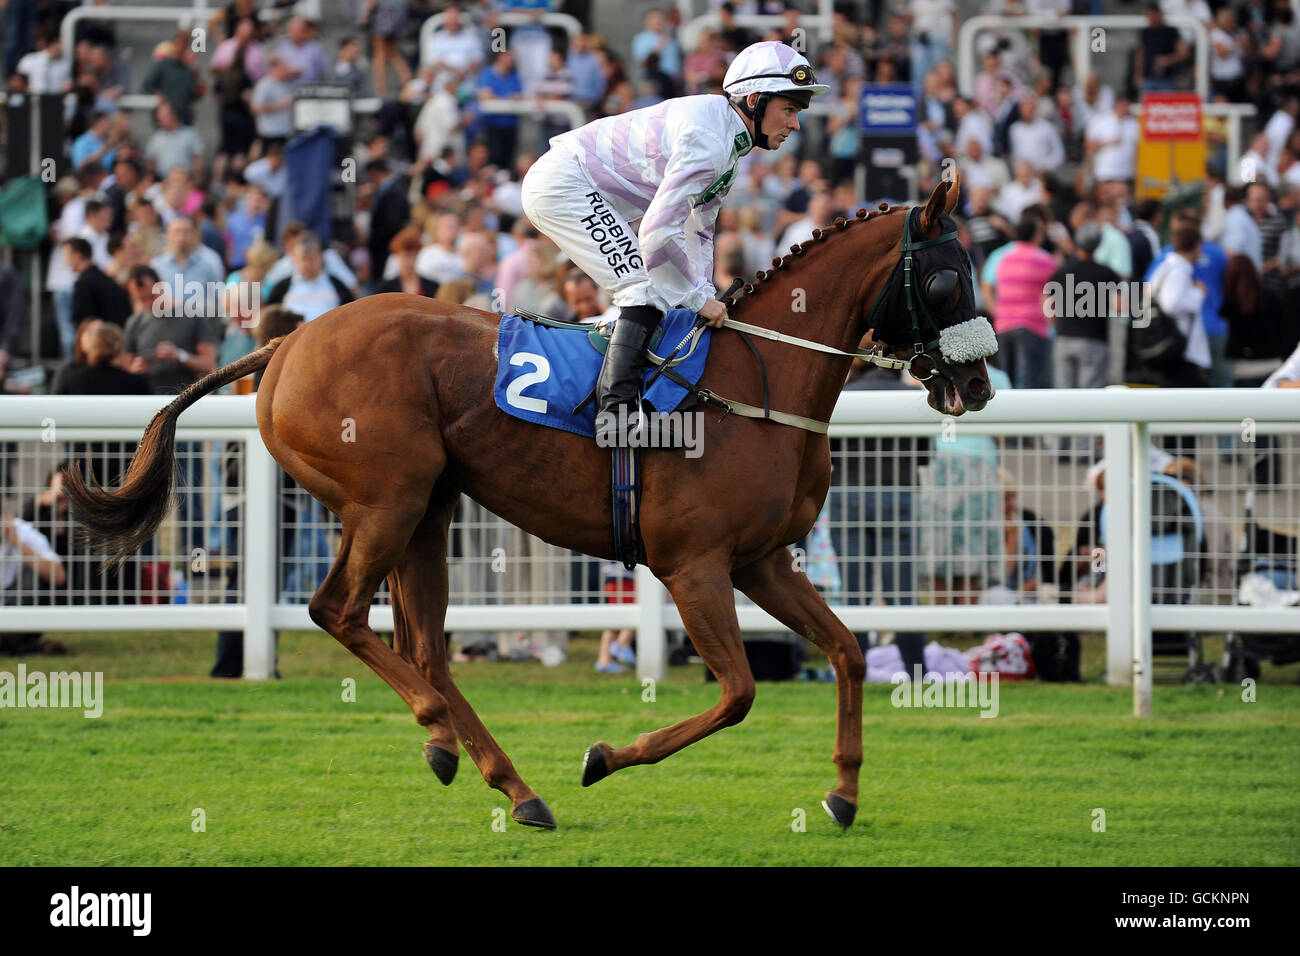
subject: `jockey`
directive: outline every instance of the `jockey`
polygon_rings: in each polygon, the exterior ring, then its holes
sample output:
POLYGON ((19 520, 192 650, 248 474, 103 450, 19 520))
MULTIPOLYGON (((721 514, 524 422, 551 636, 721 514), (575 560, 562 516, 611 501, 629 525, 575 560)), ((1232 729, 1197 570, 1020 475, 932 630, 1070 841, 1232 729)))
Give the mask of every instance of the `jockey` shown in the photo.
POLYGON ((797 113, 830 87, 817 83, 807 58, 780 41, 765 41, 748 46, 733 59, 723 81, 724 95, 694 95, 670 99, 652 106, 603 118, 550 139, 550 148, 530 169, 523 180, 521 199, 525 216, 607 292, 621 311, 606 352, 596 391, 598 414, 638 403, 648 342, 667 310, 681 305, 698 313, 713 327, 720 327, 728 312, 713 287, 713 234, 720 204, 734 182, 737 161, 754 147, 776 150, 799 125, 797 113))

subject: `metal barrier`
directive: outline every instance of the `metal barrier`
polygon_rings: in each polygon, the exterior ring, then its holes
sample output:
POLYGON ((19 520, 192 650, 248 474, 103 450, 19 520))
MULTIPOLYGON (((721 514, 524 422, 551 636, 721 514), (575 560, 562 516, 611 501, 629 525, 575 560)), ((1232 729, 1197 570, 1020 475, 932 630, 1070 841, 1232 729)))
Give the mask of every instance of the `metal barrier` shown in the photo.
MULTIPOLYGON (((1106 631, 1108 680, 1135 683, 1135 709, 1149 713, 1152 631, 1300 633, 1300 608, 1238 605, 1242 575, 1262 562, 1294 561, 1294 552, 1256 542, 1300 540, 1300 393, 1289 390, 1105 390, 1004 391, 982 412, 955 420, 940 418, 915 391, 843 393, 830 431, 835 469, 824 515, 822 546, 794 555, 853 631, 1106 631), (1186 491, 1203 545, 1180 556, 1196 573, 1168 578, 1168 527, 1188 529, 1193 518, 1134 489, 1151 486, 1150 442, 1180 440, 1198 472, 1186 491), (1104 450, 1104 513, 1083 480, 1097 448, 1104 450), (1070 562, 1085 568, 1071 586, 1063 579, 1070 562), (1046 551, 1044 529, 1054 531, 1055 545, 1046 551), (1100 561, 1105 592, 1094 582, 1100 561)), ((97 562, 86 554, 70 555, 66 587, 10 590, 6 603, 47 600, 51 606, 7 606, 0 615, 0 631, 244 629, 247 676, 264 679, 271 671, 273 630, 313 628, 305 605, 333 558, 338 523, 300 489, 289 487, 256 433, 253 396, 211 396, 183 414, 178 432, 184 477, 179 506, 128 572, 132 580, 105 583, 89 577, 97 562), (174 603, 180 578, 160 586, 161 569, 196 570, 195 561, 206 562, 205 575, 186 574, 186 605, 174 603)), ((647 568, 636 569, 636 604, 604 604, 598 562, 536 541, 466 501, 453 526, 451 631, 526 631, 637 627, 641 675, 661 679, 666 671, 665 630, 681 630, 681 619, 647 568)), ((7 515, 38 493, 58 460, 100 455, 102 478, 110 485, 163 397, 11 397, 0 401, 0 442, 23 443, 0 456, 7 515)), ((742 601, 737 617, 746 632, 785 631, 763 611, 742 601)), ((382 593, 370 616, 376 630, 392 630, 392 611, 382 593)))
MULTIPOLYGON (((992 30, 1060 30, 1073 31, 1074 65, 1079 74, 1076 81, 1082 84, 1091 70, 1091 49, 1089 31, 1096 28, 1139 30, 1147 26, 1146 17, 1137 15, 1064 16, 1014 16, 981 14, 961 22, 957 39, 957 82, 963 96, 970 97, 973 92, 976 59, 974 49, 977 33, 992 30)), ((1177 15, 1165 17, 1165 22, 1171 26, 1191 29, 1195 36, 1195 88, 1203 103, 1208 101, 1210 43, 1207 29, 1201 21, 1193 17, 1177 15)))

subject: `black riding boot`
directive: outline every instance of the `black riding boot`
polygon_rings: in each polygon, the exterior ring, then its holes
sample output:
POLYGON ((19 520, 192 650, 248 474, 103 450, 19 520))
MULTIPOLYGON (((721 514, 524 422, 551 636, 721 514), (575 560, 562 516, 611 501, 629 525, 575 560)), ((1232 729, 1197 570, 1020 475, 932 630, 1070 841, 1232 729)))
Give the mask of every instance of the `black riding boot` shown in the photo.
POLYGON ((597 383, 596 394, 597 430, 602 432, 600 416, 604 411, 616 414, 620 406, 627 406, 629 416, 637 410, 645 364, 645 350, 653 332, 664 315, 652 306, 632 306, 623 308, 614 326, 597 383))

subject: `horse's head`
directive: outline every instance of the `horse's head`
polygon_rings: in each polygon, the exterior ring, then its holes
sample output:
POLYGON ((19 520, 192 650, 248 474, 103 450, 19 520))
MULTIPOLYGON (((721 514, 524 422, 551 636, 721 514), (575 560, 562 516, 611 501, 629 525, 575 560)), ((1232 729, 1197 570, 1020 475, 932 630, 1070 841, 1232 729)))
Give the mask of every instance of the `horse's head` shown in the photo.
POLYGON ((994 393, 984 359, 997 351, 996 337, 987 318, 975 314, 973 279, 970 258, 957 239, 957 228, 950 214, 957 204, 959 184, 955 163, 950 162, 944 178, 935 188, 925 206, 911 209, 904 218, 898 263, 867 314, 865 327, 871 330, 873 339, 891 353, 911 353, 913 376, 924 382, 930 406, 944 414, 957 415, 982 409, 994 393))

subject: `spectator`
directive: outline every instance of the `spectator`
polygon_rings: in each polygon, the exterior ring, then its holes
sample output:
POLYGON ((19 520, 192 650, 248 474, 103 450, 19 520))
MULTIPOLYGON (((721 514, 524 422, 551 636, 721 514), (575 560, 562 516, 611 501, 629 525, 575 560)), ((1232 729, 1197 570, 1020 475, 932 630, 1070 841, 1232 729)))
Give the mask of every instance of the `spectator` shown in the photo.
MULTIPOLYGON (((60 558, 46 537, 28 522, 5 512, 0 518, 0 597, 5 605, 13 606, 22 603, 34 603, 33 592, 42 587, 61 587, 66 583, 67 575, 60 558)), ((11 656, 41 653, 67 654, 67 647, 59 642, 41 642, 39 634, 13 633, 4 635, 0 641, 0 651, 11 656)))
MULTIPOLYGON (((27 92, 34 95, 66 93, 72 86, 71 70, 63 55, 61 39, 56 27, 38 35, 35 51, 22 57, 11 72, 25 76, 27 80, 27 92)), ((10 0, 11 5, 17 0, 10 0)))
MULTIPOLYGON (((507 100, 519 100, 522 96, 523 88, 514 64, 513 54, 508 50, 503 50, 497 54, 492 66, 483 68, 479 73, 476 93, 479 103, 507 100)), ((480 121, 486 132, 489 160, 492 165, 507 169, 511 166, 517 143, 519 119, 518 114, 506 113, 484 113, 480 121)))
POLYGON ((1152 300, 1161 311, 1173 319, 1186 343, 1179 363, 1167 369, 1138 369, 1138 376, 1131 379, 1141 381, 1155 377, 1155 381, 1145 383, 1181 387, 1200 387, 1208 384, 1208 372, 1212 362, 1202 317, 1202 307, 1206 294, 1206 285, 1194 277, 1193 269, 1200 253, 1201 241, 1199 225, 1185 221, 1174 227, 1172 249, 1157 263, 1148 279, 1152 300))
POLYGON ((104 193, 112 212, 109 229, 111 233, 124 233, 127 229, 128 198, 134 196, 143 174, 143 166, 138 158, 132 157, 117 157, 114 166, 114 181, 105 187, 104 193))
POLYGON ((813 190, 804 216, 790 224, 783 233, 777 244, 777 249, 784 251, 789 249, 796 243, 801 243, 811 239, 814 229, 823 228, 829 225, 833 217, 832 199, 829 189, 821 182, 813 190))
POLYGON ((1113 110, 1096 113, 1089 121, 1085 130, 1084 149, 1085 155, 1090 158, 1093 180, 1100 183, 1118 181, 1131 184, 1135 175, 1139 130, 1138 120, 1131 115, 1131 102, 1122 96, 1115 104, 1113 110))
POLYGON ((1020 119, 1012 124, 1009 131, 1010 155, 1012 163, 1027 161, 1040 173, 1058 169, 1065 161, 1064 147, 1060 135, 1050 121, 1036 114, 1037 109, 1036 100, 1032 95, 1027 94, 1019 101, 1020 119))
MULTIPOLYGON (((411 80, 411 71, 398 47, 398 40, 404 36, 407 28, 407 0, 365 0, 365 13, 372 39, 372 64, 375 95, 385 98, 388 89, 387 72, 390 65, 397 76, 400 87, 411 80)), ((359 55, 359 43, 356 51, 359 55)))
POLYGON ((76 343, 73 357, 65 361, 56 372, 51 388, 52 393, 58 395, 146 395, 151 393, 148 381, 144 376, 127 371, 116 363, 124 349, 124 335, 121 327, 95 317, 82 320, 78 327, 76 343))
POLYGON ((252 244, 264 238, 267 233, 267 215, 269 208, 269 198, 263 189, 257 186, 249 186, 245 191, 238 206, 227 215, 224 239, 228 253, 229 264, 232 269, 240 269, 244 265, 247 251, 252 244))
POLYGON ((543 152, 549 145, 550 139, 568 130, 571 126, 564 113, 547 113, 542 110, 543 100, 567 101, 572 99, 575 87, 573 75, 566 66, 564 54, 554 49, 549 55, 547 71, 534 88, 536 103, 541 119, 541 131, 539 152, 543 152))
POLYGON ((458 246, 460 257, 462 275, 474 282, 475 294, 489 297, 493 295, 496 270, 496 254, 493 244, 480 232, 467 232, 461 239, 458 246))
POLYGON ((150 266, 168 288, 170 308, 179 311, 193 311, 196 299, 205 305, 198 310, 203 313, 211 291, 224 285, 225 268, 219 255, 199 242, 199 232, 195 221, 187 216, 177 216, 167 225, 166 242, 162 253, 151 261, 150 266))
POLYGON ((419 274, 442 285, 465 276, 460 254, 457 248, 457 239, 460 229, 460 222, 454 214, 447 213, 437 218, 433 231, 433 242, 422 249, 417 258, 416 267, 419 274))
POLYGON ((995 273, 994 327, 999 341, 998 365, 1009 375, 1014 388, 1051 388, 1052 348, 1044 306, 1044 286, 1056 271, 1056 259, 1041 248, 1046 234, 1046 223, 1041 215, 1028 210, 1017 225, 1016 241, 997 263, 995 273))
MULTIPOLYGON (((333 83, 346 86, 351 98, 360 98, 370 95, 370 84, 361 63, 361 40, 354 36, 347 36, 342 39, 339 46, 338 57, 332 71, 331 79, 333 83)), ((409 79, 410 70, 401 54, 395 51, 396 60, 406 72, 403 84, 409 79)), ((386 93, 386 86, 381 89, 376 87, 376 94, 381 96, 386 93)), ((406 0, 401 0, 403 8, 406 0)), ((399 78, 403 77, 399 68, 399 78)), ((380 70, 376 64, 375 70, 380 70)))
POLYGON ((103 193, 94 193, 86 201, 84 207, 85 221, 77 236, 83 239, 90 245, 92 261, 102 269, 111 265, 112 258, 109 248, 109 232, 112 222, 112 211, 103 193))
POLYGON ((1136 61, 1134 75, 1139 78, 1142 91, 1173 90, 1182 65, 1190 60, 1189 48, 1175 28, 1164 23, 1160 4, 1150 1, 1144 10, 1148 25, 1140 30, 1138 46, 1135 50, 1136 61))
MULTIPOLYGON (((977 137, 971 137, 966 141, 961 160, 962 182, 963 188, 972 190, 983 187, 987 187, 994 191, 1002 190, 1010 183, 1012 178, 1006 162, 986 149, 982 139, 977 137)), ((1031 198, 1030 204, 1043 201, 1045 197, 1041 185, 1027 193, 1025 198, 1031 198)), ((1032 165, 1025 163, 1030 171, 1029 176, 1033 178, 1032 165)))
MULTIPOLYGON (((264 280, 264 291, 268 295, 273 288, 292 275, 295 267, 294 253, 299 238, 310 233, 302 222, 290 222, 285 225, 283 236, 283 243, 286 253, 268 271, 264 280)), ((332 248, 326 247, 323 251, 322 258, 324 269, 347 289, 351 298, 356 298, 357 278, 339 254, 332 248)), ((319 242, 320 238, 311 234, 319 242)))
POLYGON ((398 272, 395 278, 381 282, 375 290, 376 293, 393 292, 401 292, 433 298, 437 295, 438 283, 420 276, 415 269, 416 258, 421 248, 421 239, 419 231, 415 226, 409 226, 397 234, 390 243, 389 250, 392 258, 396 259, 398 272))
POLYGON ((286 26, 286 40, 278 46, 275 52, 286 64, 289 79, 296 85, 320 83, 328 73, 323 48, 315 36, 316 26, 303 16, 292 16, 286 26))
POLYGON ((133 269, 127 285, 134 311, 126 323, 123 364, 129 371, 147 376, 152 391, 159 395, 176 394, 215 368, 216 337, 212 327, 203 316, 189 314, 184 300, 177 300, 166 282, 161 281, 155 267, 145 266, 133 269))
POLYGON ((253 38, 253 23, 249 18, 239 20, 235 37, 223 42, 213 58, 212 67, 215 79, 220 121, 220 137, 213 169, 215 179, 221 179, 227 168, 243 169, 256 135, 256 122, 250 104, 255 86, 265 75, 267 67, 261 46, 253 38))
POLYGON ((1245 79, 1246 75, 1245 59, 1247 54, 1249 39, 1247 33, 1238 30, 1236 13, 1231 7, 1225 6, 1216 11, 1213 28, 1210 33, 1210 68, 1211 94, 1223 94, 1229 101, 1241 101, 1246 99, 1245 79))
POLYGON ((566 65, 573 79, 573 99, 586 113, 588 119, 592 118, 595 107, 602 99, 605 89, 605 81, 599 58, 590 50, 591 42, 589 33, 583 32, 576 35, 571 42, 566 61, 566 65))
POLYGON ((1249 258, 1259 273, 1263 271, 1263 240, 1260 228, 1245 202, 1247 190, 1239 185, 1226 188, 1224 195, 1225 213, 1221 245, 1226 253, 1243 255, 1249 258))
POLYGON ((1275 209, 1272 202, 1273 194, 1271 189, 1262 183, 1251 183, 1246 188, 1246 205, 1260 232, 1260 253, 1263 260, 1261 274, 1268 276, 1276 272, 1277 256, 1282 234, 1287 228, 1287 219, 1275 209))
MULTIPOLYGON (((609 674, 620 674, 628 671, 622 664, 636 666, 635 643, 635 630, 630 628, 620 629, 608 629, 602 632, 598 654, 594 667, 597 672, 609 674)), ((635 604, 635 577, 618 561, 606 561, 601 563, 603 586, 606 602, 613 604, 635 604)))
POLYGON ((1094 261, 1093 255, 1101 243, 1101 229, 1095 221, 1085 221, 1075 232, 1074 241, 1076 256, 1057 269, 1050 279, 1050 288, 1065 294, 1055 302, 1065 306, 1052 316, 1056 336, 1053 345, 1053 383, 1055 388, 1101 388, 1107 384, 1109 327, 1112 320, 1128 317, 1120 311, 1128 297, 1119 295, 1120 277, 1111 269, 1094 261))
POLYGON ((72 317, 74 323, 79 323, 89 317, 97 317, 121 327, 125 324, 130 313, 130 301, 124 290, 94 263, 89 243, 80 238, 72 238, 64 243, 67 260, 71 269, 77 276, 74 286, 72 317))
POLYGON ((116 152, 109 140, 111 120, 107 113, 97 111, 92 115, 89 129, 75 140, 70 154, 72 165, 78 167, 87 162, 100 162, 106 170, 112 170, 116 156, 116 152))
POLYGON ((557 279, 560 273, 560 264, 556 247, 550 240, 539 239, 529 244, 524 251, 528 265, 524 276, 514 289, 514 308, 522 308, 541 315, 554 316, 565 311, 565 302, 557 288, 557 279))
POLYGON ((277 52, 271 56, 269 73, 254 84, 250 104, 250 111, 255 119, 257 134, 265 143, 285 140, 292 136, 294 130, 292 109, 294 100, 294 68, 281 52, 277 52))
MULTIPOLYGON (((448 79, 440 86, 435 85, 419 112, 413 127, 413 136, 418 147, 416 163, 412 170, 412 176, 418 176, 449 148, 458 154, 464 152, 466 116, 459 107, 457 96, 457 80, 448 79)), ((382 164, 383 171, 387 174, 387 166, 382 164)))
POLYGON ((181 62, 176 45, 173 41, 163 41, 154 48, 153 64, 141 84, 141 92, 159 94, 172 108, 180 126, 190 128, 193 122, 192 104, 202 91, 202 86, 194 70, 181 62))
POLYGON ((957 31, 957 15, 953 0, 913 0, 908 6, 908 16, 912 41, 911 48, 911 82, 918 90, 925 75, 940 63, 950 58, 954 39, 957 31))
POLYGON ((204 164, 204 148, 201 138, 192 126, 182 125, 170 103, 163 99, 156 108, 157 127, 146 145, 145 156, 156 176, 164 177, 177 167, 192 169, 196 179, 202 178, 204 164))
POLYGON ((1033 164, 1027 160, 1021 160, 1014 165, 1014 179, 1002 187, 993 206, 996 212, 1009 222, 1019 222, 1025 210, 1032 206, 1046 203, 1048 198, 1041 179, 1037 175, 1033 164))
POLYGON ((272 201, 282 199, 287 189, 288 173, 284 163, 283 144, 279 142, 271 142, 267 148, 266 153, 262 158, 248 164, 244 171, 244 177, 247 182, 262 189, 272 201))
POLYGON ((293 247, 293 273, 272 288, 267 299, 267 304, 280 305, 299 314, 308 322, 341 305, 353 301, 353 295, 345 284, 325 271, 320 240, 312 232, 303 232, 296 240, 293 247))
POLYGON ((682 55, 671 28, 667 25, 663 11, 659 9, 651 9, 644 15, 643 29, 634 36, 631 43, 631 57, 644 71, 647 58, 654 54, 658 55, 657 65, 662 72, 671 77, 679 77, 682 72, 682 55))
POLYGON ((462 10, 455 3, 447 7, 441 27, 433 33, 424 52, 424 64, 435 69, 434 87, 442 87, 450 77, 459 87, 478 72, 483 63, 483 43, 476 30, 463 26, 462 10))
POLYGON ((1164 217, 1160 202, 1155 199, 1142 200, 1138 206, 1133 230, 1129 235, 1132 269, 1132 275, 1135 279, 1144 277, 1161 247, 1159 233, 1164 217))
MULTIPOLYGON (((733 54, 739 52, 756 41, 754 34, 735 20, 735 4, 728 0, 719 5, 718 10, 719 22, 718 35, 725 49, 733 54)), ((904 33, 906 30, 906 21, 898 18, 904 33)))

